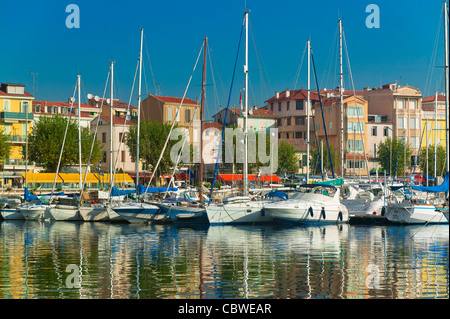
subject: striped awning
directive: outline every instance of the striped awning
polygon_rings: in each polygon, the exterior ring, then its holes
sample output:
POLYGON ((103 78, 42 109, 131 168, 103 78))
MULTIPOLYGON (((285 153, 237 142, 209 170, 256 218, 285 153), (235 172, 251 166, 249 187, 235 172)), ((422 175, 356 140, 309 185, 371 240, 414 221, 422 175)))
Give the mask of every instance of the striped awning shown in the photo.
MULTIPOLYGON (((55 179, 55 173, 27 173, 27 183, 53 183, 55 179)), ((63 181, 59 175, 58 175, 56 179, 56 183, 63 183, 63 181)), ((25 173, 22 173, 22 176, 25 180, 25 173)))

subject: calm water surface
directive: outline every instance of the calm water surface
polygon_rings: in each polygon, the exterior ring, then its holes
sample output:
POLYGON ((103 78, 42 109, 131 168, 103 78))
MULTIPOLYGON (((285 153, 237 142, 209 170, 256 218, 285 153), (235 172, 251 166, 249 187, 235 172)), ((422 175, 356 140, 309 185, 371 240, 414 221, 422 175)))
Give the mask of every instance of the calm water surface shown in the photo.
POLYGON ((213 226, 197 229, 166 225, 137 225, 101 223, 5 221, 0 224, 0 299, 11 298, 125 298, 134 299, 163 298, 167 299, 180 298, 331 298, 335 299, 390 298, 449 298, 449 225, 409 226, 358 226, 348 225, 316 227, 234 226, 213 226))

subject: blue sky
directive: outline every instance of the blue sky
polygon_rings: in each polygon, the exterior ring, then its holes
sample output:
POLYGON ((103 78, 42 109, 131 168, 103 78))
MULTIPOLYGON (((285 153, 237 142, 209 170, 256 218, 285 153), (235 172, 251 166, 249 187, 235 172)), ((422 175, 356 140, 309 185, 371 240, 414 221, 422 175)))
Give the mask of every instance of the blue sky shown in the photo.
MULTIPOLYGON (((245 3, 250 11, 249 63, 250 77, 250 103, 260 106, 277 91, 306 87, 306 58, 301 62, 307 39, 311 40, 320 88, 333 88, 337 86, 337 42, 338 18, 342 18, 355 89, 378 86, 395 81, 417 87, 426 95, 431 95, 436 88, 443 90, 441 82, 442 70, 435 67, 442 65, 443 47, 442 14, 442 0, 416 1, 361 0, 319 1, 279 0, 240 0, 140 1, 68 0, 16 1, 0 0, 0 82, 24 83, 31 94, 33 78, 30 72, 38 73, 36 91, 37 99, 66 101, 72 94, 78 72, 82 75, 83 86, 82 99, 90 92, 102 97, 110 61, 115 60, 115 97, 127 102, 130 96, 139 50, 140 27, 145 28, 143 93, 148 93, 175 96, 183 95, 204 37, 208 36, 211 65, 208 65, 207 84, 207 110, 205 116, 206 121, 221 107, 226 106, 241 27, 245 3), (80 10, 80 29, 66 28, 66 6, 72 3, 77 4, 80 10), (366 6, 373 3, 380 7, 380 29, 366 28, 366 6), (437 55, 436 63, 430 64, 434 51, 437 55), (301 65, 300 77, 295 77, 301 65)), ((242 66, 244 62, 242 52, 239 57, 231 104, 239 104, 239 91, 243 86, 242 66)), ((200 61, 186 96, 199 99, 202 65, 200 61)), ((348 68, 345 64, 345 88, 351 89, 348 68)), ((135 93, 131 101, 134 106, 138 103, 135 93)))

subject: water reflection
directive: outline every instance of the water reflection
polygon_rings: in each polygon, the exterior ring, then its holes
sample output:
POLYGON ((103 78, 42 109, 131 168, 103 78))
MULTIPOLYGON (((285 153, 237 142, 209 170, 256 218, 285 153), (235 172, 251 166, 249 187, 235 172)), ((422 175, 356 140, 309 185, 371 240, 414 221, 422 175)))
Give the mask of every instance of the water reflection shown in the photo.
POLYGON ((0 223, 0 298, 227 298, 448 298, 449 267, 448 262, 448 225, 408 227, 394 226, 365 227, 345 225, 331 225, 322 227, 228 226, 216 226, 197 228, 187 228, 164 225, 131 225, 102 223, 7 221, 0 223), (70 270, 69 265, 75 266, 77 271, 70 270))

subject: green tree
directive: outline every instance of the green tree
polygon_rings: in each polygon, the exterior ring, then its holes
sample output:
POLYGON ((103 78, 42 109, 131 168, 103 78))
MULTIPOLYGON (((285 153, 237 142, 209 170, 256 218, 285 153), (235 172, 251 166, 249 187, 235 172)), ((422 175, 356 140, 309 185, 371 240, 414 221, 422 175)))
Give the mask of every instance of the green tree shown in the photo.
MULTIPOLYGON (((446 172, 446 165, 444 165, 446 156, 446 151, 442 145, 438 145, 436 155, 435 154, 435 145, 428 145, 428 175, 434 175, 434 170, 435 156, 436 158, 437 167, 436 172, 439 177, 443 171, 444 176, 446 172)), ((419 164, 422 172, 425 176, 427 170, 426 165, 426 147, 423 147, 420 152, 419 159, 419 164)))
POLYGON ((9 155, 10 149, 10 136, 5 134, 4 134, 2 130, 0 130, 0 161, 7 157, 9 155))
POLYGON ((282 173, 282 172, 291 173, 296 173, 299 168, 299 160, 295 148, 290 144, 285 141, 280 141, 278 148, 278 168, 277 172, 282 173))
POLYGON ((404 167, 405 159, 405 148, 406 146, 406 164, 409 168, 411 161, 411 150, 408 143, 405 145, 405 142, 401 139, 396 138, 392 139, 388 137, 385 141, 378 144, 378 148, 377 153, 380 164, 382 171, 386 170, 387 173, 391 172, 394 176, 396 167, 397 167, 396 176, 403 175, 405 171, 404 167))
MULTIPOLYGON (((148 120, 140 123, 140 137, 139 158, 153 167, 155 167, 159 158, 170 130, 170 124, 157 121, 148 120)), ((170 153, 171 147, 181 140, 181 135, 178 140, 169 140, 169 141, 157 170, 164 174, 171 173, 171 169, 174 165, 170 157, 170 153)), ((129 126, 129 131, 126 137, 126 144, 130 150, 130 154, 133 160, 136 161, 137 147, 137 125, 129 126)), ((189 147, 189 143, 186 142, 185 147, 189 147)), ((173 128, 177 128, 176 124, 173 128)))
MULTIPOLYGON (((31 135, 29 137, 28 156, 29 160, 42 164, 46 172, 56 172, 68 119, 58 116, 48 117, 40 117, 33 127, 31 135)), ((69 123, 64 149, 61 158, 61 164, 60 169, 64 168, 71 165, 75 165, 79 163, 78 125, 76 120, 71 119, 69 123)), ((82 128, 81 133, 81 141, 82 163, 87 163, 89 158, 93 137, 88 128, 82 128)), ((90 163, 95 164, 101 159, 102 151, 100 144, 95 139, 90 163)))

